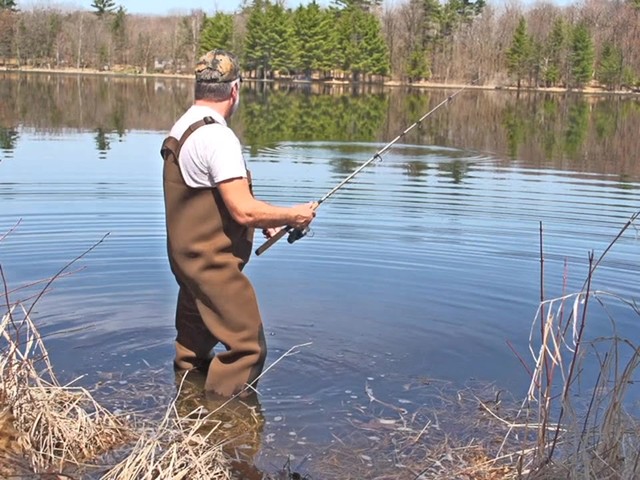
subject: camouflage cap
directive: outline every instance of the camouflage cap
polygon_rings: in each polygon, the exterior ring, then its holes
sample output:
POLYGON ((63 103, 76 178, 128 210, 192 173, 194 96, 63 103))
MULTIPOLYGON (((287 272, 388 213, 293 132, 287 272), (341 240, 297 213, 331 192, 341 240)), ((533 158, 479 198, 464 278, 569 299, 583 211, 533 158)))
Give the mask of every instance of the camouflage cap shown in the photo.
POLYGON ((234 54, 223 50, 216 49, 208 52, 199 58, 195 68, 195 77, 197 82, 206 82, 217 83, 230 82, 240 78, 240 70, 237 58, 234 54))

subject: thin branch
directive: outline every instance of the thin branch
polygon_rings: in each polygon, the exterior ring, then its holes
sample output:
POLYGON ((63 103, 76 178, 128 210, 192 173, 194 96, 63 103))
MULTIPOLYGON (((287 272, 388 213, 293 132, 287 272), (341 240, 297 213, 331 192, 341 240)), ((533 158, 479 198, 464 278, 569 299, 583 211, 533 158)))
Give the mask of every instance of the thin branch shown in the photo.
POLYGON ((69 262, 63 267, 53 276, 49 280, 47 283, 33 302, 27 312, 28 317, 37 303, 40 299, 45 293, 48 289, 51 284, 64 272, 72 265, 84 257, 104 242, 105 239, 109 236, 110 232, 107 232, 101 239, 95 243, 89 248, 69 262))

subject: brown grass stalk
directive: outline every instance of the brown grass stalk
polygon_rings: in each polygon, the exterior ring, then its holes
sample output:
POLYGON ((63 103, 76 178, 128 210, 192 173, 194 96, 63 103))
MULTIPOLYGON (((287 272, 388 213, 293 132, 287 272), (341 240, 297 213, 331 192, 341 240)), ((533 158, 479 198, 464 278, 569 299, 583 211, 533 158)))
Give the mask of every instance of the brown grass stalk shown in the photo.
MULTIPOLYGON (((533 321, 529 339, 529 348, 534 364, 528 393, 516 416, 520 422, 511 424, 504 438, 500 453, 509 439, 516 435, 516 427, 525 425, 536 432, 535 437, 536 448, 522 459, 522 473, 535 478, 556 478, 560 475, 570 479, 599 478, 623 479, 640 477, 640 431, 637 421, 627 414, 624 407, 628 402, 628 390, 640 362, 640 350, 637 344, 618 336, 615 319, 608 313, 608 302, 624 305, 639 316, 640 311, 635 301, 622 298, 614 293, 593 289, 594 276, 597 268, 623 234, 637 220, 640 211, 632 215, 597 260, 590 252, 588 274, 581 291, 552 299, 542 300, 533 321), (596 302, 608 316, 613 334, 606 338, 588 339, 588 329, 590 304, 596 302), (576 389, 584 383, 582 377, 587 361, 593 362, 594 357, 599 363, 599 371, 589 396, 586 408, 577 404, 576 389), (536 339, 534 333, 539 324, 540 339, 536 339), (604 354, 600 351, 608 346, 608 351, 604 354), (624 355, 620 349, 621 345, 625 347, 624 355), (565 320, 565 311, 570 312, 565 320)), ((529 436, 524 434, 524 443, 528 442, 529 436)))

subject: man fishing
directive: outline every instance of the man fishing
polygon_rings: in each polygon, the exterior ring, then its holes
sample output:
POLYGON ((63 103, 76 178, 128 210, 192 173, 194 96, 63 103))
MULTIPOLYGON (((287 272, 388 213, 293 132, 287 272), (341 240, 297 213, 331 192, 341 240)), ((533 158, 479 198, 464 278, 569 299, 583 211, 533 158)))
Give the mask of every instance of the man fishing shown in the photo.
POLYGON ((251 176, 246 165, 239 140, 226 123, 239 105, 241 76, 237 58, 230 52, 213 50, 200 57, 195 70, 195 102, 175 124, 163 144, 161 152, 164 162, 163 182, 169 264, 179 286, 175 320, 177 330, 175 368, 183 370, 197 369, 206 372, 205 390, 225 397, 250 394, 247 385, 254 385, 263 368, 266 356, 266 347, 261 318, 252 285, 242 271, 250 257, 254 227, 262 228, 267 239, 283 225, 289 229, 304 230, 315 216, 316 202, 288 207, 274 206, 253 197, 251 186, 251 176), (213 348, 218 344, 224 345, 225 351, 213 355, 213 348))

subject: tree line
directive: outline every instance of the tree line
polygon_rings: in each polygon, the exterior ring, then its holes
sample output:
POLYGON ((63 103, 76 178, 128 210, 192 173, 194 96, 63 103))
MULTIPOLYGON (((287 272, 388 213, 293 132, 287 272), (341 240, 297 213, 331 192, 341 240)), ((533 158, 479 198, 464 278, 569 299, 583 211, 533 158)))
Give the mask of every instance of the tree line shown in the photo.
POLYGON ((72 10, 48 6, 20 10, 19 0, 0 0, 0 62, 8 67, 78 68, 141 73, 190 73, 199 53, 214 48, 226 48, 238 53, 247 77, 263 79, 292 78, 314 80, 339 79, 370 82, 389 80, 410 83, 425 81, 447 83, 476 81, 480 84, 581 88, 595 82, 609 89, 640 88, 640 0, 605 0, 598 2, 582 2, 562 7, 543 2, 528 6, 514 1, 498 7, 481 0, 406 0, 384 8, 379 0, 336 0, 326 8, 315 1, 288 9, 281 0, 249 0, 234 13, 193 11, 188 14, 163 16, 130 14, 113 0, 93 0, 88 10, 72 10))

